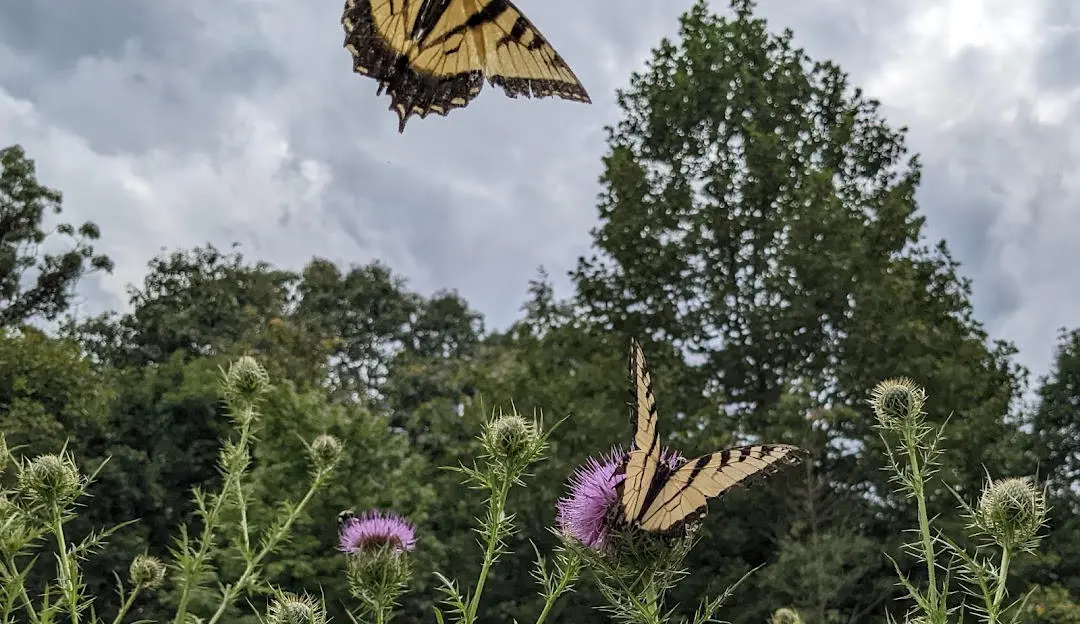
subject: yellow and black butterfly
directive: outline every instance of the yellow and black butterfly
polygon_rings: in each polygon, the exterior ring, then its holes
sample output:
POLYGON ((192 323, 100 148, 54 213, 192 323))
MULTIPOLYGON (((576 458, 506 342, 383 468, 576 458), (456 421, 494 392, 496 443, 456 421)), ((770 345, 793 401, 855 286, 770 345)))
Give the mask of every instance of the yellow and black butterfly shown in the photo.
POLYGON ((672 466, 662 460, 659 438, 656 427, 657 413, 652 378, 637 340, 631 343, 629 361, 632 399, 631 414, 634 430, 633 444, 621 468, 626 477, 616 487, 619 522, 650 532, 666 534, 679 531, 686 523, 700 521, 707 513, 708 500, 722 495, 736 486, 747 484, 751 478, 772 474, 782 466, 797 463, 803 450, 792 445, 774 444, 760 444, 737 447, 715 452, 672 466))
POLYGON ((508 96, 544 97, 551 96, 587 103, 592 102, 580 81, 533 24, 508 0, 346 0, 342 21, 346 34, 344 47, 352 54, 354 71, 379 81, 378 95, 386 91, 392 98, 390 109, 399 115, 399 132, 403 132, 408 118, 414 114, 422 118, 433 112, 444 116, 452 109, 466 106, 481 90, 485 77, 492 84, 502 87, 508 96))

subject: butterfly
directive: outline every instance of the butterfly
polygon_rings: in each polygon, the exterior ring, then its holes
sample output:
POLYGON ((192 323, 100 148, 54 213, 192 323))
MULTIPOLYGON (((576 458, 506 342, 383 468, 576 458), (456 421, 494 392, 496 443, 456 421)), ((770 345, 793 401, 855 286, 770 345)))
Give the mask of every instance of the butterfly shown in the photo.
POLYGON ((463 107, 479 94, 485 80, 502 88, 509 97, 540 97, 557 96, 568 100, 591 103, 586 90, 567 64, 536 28, 510 0, 347 0, 341 22, 346 33, 344 47, 352 54, 354 72, 371 77, 380 83, 376 94, 388 93, 391 97, 391 109, 399 116, 399 133, 403 133, 407 121, 412 114, 423 118, 432 112, 445 116, 451 109, 463 107))
POLYGON ((678 531, 688 523, 697 522, 705 517, 709 500, 720 496, 737 486, 747 484, 752 478, 770 475, 783 466, 797 463, 803 450, 795 446, 783 444, 758 444, 735 447, 707 454, 673 466, 662 460, 657 427, 657 411, 652 378, 640 346, 636 340, 632 340, 629 358, 632 400, 631 418, 634 430, 633 443, 620 469, 626 478, 616 486, 618 518, 620 522, 649 532, 666 534, 678 531))

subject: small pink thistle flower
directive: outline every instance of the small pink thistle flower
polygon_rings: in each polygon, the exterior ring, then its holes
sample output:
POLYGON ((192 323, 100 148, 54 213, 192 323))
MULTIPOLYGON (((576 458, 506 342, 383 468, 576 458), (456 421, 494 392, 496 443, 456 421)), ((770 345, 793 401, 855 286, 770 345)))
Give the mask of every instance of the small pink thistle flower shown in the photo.
MULTIPOLYGON (((617 474, 627 454, 620 448, 616 447, 598 459, 590 458, 575 472, 570 481, 569 493, 558 501, 556 521, 563 533, 596 550, 604 550, 608 547, 614 527, 610 524, 617 501, 616 486, 625 479, 625 474, 617 474)), ((686 461, 679 453, 662 449, 662 460, 672 471, 686 461)))
POLYGON ((416 540, 414 526, 403 518, 391 512, 385 512, 378 510, 371 510, 355 517, 350 512, 344 512, 340 520, 339 539, 339 549, 349 554, 375 548, 388 544, 392 546, 395 552, 414 551, 416 540))

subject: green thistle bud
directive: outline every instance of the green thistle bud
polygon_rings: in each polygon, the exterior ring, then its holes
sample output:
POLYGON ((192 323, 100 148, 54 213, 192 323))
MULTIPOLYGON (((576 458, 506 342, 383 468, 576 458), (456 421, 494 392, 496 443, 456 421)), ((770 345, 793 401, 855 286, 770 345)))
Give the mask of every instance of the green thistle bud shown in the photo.
POLYGON ((56 507, 63 509, 82 494, 84 484, 82 476, 70 456, 64 455, 47 454, 36 457, 21 466, 17 481, 21 496, 32 505, 41 505, 47 508, 56 507))
POLYGON ((6 439, 4 433, 0 431, 0 476, 4 473, 8 465, 10 465, 14 460, 6 443, 6 439))
POLYGON ((869 401, 881 427, 894 430, 902 429, 919 423, 924 415, 923 409, 927 397, 924 389, 910 379, 902 377, 883 381, 876 385, 872 391, 869 401))
POLYGON ((133 586, 145 588, 155 588, 161 585, 164 579, 166 568, 163 562, 155 557, 143 554, 135 556, 129 568, 129 579, 133 586))
POLYGON ((314 465, 317 470, 330 470, 337 464, 343 453, 343 444, 339 439, 331 435, 323 434, 315 438, 311 444, 310 449, 310 456, 314 465))
POLYGON ((255 405, 270 388, 269 374, 253 357, 243 356, 232 363, 224 376, 224 391, 227 400, 238 416, 243 412, 248 411, 255 405))
POLYGON ((773 613, 770 624, 803 624, 803 621, 797 611, 790 608, 780 608, 773 613))
POLYGON ((486 425, 482 437, 482 443, 489 456, 500 463, 517 463, 524 459, 526 463, 532 460, 531 456, 535 454, 541 438, 536 425, 527 421, 515 412, 510 414, 500 414, 486 425))
POLYGON ((279 592, 270 605, 267 613, 266 624, 324 624, 328 621, 322 604, 307 594, 299 595, 286 592, 279 592))
POLYGON ((978 504, 975 509, 970 527, 978 533, 987 535, 1002 548, 1013 549, 1031 550, 1038 544, 1038 532, 1044 525, 1048 511, 1044 492, 1038 489, 1028 478, 1010 478, 1001 480, 992 480, 985 486, 978 504))
POLYGON ((226 440, 223 444, 220 454, 221 469, 225 472, 231 474, 237 474, 246 470, 250 464, 251 460, 250 451, 248 447, 240 445, 230 440, 226 440))

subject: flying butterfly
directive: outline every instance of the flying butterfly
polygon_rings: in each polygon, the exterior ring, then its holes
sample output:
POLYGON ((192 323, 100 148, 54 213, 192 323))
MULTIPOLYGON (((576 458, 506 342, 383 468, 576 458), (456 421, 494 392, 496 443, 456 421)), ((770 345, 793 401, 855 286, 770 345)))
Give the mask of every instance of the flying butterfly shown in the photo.
POLYGON ((747 484, 751 478, 768 476, 784 465, 797 463, 803 450, 795 446, 780 444, 759 444, 736 447, 708 454, 673 467, 661 459, 659 436, 656 428, 657 412, 652 378, 640 346, 636 340, 632 340, 629 358, 632 397, 631 412, 634 434, 632 447, 620 468, 626 478, 617 485, 617 514, 621 523, 653 533, 670 534, 679 531, 688 523, 699 521, 707 514, 708 500, 719 497, 735 487, 747 484))
POLYGON ((344 46, 353 55, 353 71, 374 78, 379 84, 377 94, 388 93, 391 97, 391 109, 399 116, 399 133, 403 133, 407 121, 412 114, 423 118, 432 112, 445 116, 452 109, 466 106, 480 91, 486 78, 490 84, 502 87, 508 97, 556 97, 587 103, 591 101, 584 87, 567 64, 534 26, 510 0, 346 0, 342 21, 346 35, 344 46))

